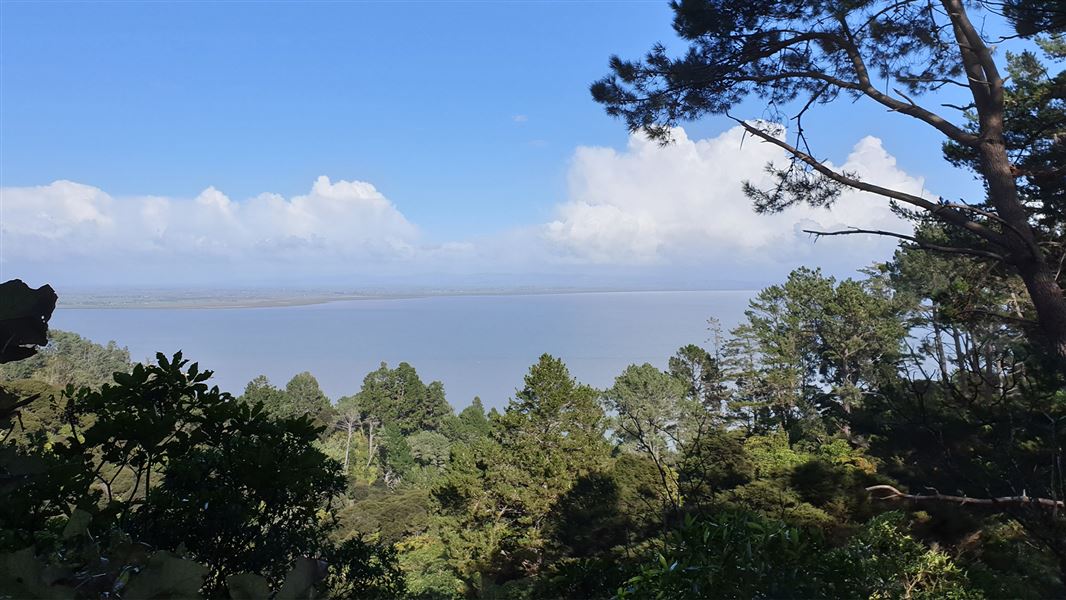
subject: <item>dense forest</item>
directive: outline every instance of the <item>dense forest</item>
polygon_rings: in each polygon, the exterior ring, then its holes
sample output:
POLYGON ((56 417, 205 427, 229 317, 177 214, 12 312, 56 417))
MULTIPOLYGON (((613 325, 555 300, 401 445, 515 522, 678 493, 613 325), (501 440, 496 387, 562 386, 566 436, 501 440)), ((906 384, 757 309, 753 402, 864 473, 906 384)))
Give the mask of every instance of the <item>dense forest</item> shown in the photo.
POLYGON ((630 126, 667 139, 673 122, 726 112, 750 95, 778 105, 800 99, 803 111, 841 96, 869 99, 945 133, 944 157, 984 181, 988 201, 962 205, 907 196, 834 171, 762 124, 741 122, 751 135, 788 150, 792 163, 774 168, 776 189, 745 189, 759 211, 772 212, 802 201, 831 207, 845 187, 889 197, 914 226, 890 259, 843 281, 806 267, 755 294, 740 326, 724 332, 715 322, 659 365, 630 364, 606 390, 583 385, 556 356, 541 355, 503 408, 487 411, 479 398, 456 413, 440 382, 424 382, 412 364, 381 365, 339 398, 326 397, 312 373, 299 373, 281 387, 261 376, 231 393, 212 386, 211 371, 178 352, 135 365, 125 349, 45 327, 57 300, 51 289, 4 283, 0 351, 0 598, 954 598, 1045 598, 1066 596, 1066 483, 1062 451, 1066 438, 1066 304, 1061 287, 1063 211, 1066 207, 1066 72, 1051 74, 1049 65, 1066 57, 1062 3, 1012 2, 996 5, 1031 50, 1006 55, 1004 77, 967 17, 968 2, 675 2, 676 30, 693 46, 676 60, 658 46, 642 61, 611 60, 613 74, 593 85, 593 97, 630 126), (872 86, 862 57, 917 96, 956 83, 973 95, 965 126, 953 126, 901 93, 889 96, 872 86))

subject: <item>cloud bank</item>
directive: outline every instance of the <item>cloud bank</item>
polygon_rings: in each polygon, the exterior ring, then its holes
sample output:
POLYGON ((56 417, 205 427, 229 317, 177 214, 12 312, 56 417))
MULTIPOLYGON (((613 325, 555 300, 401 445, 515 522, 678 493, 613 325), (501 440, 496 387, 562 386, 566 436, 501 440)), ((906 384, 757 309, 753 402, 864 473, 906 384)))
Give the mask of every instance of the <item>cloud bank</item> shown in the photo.
MULTIPOLYGON (((642 285, 671 286, 685 272, 685 285, 715 285, 722 281, 772 281, 799 264, 822 266, 831 272, 849 271, 890 255, 894 241, 872 236, 849 236, 815 243, 802 229, 837 229, 849 226, 904 231, 910 226, 891 213, 883 199, 848 191, 830 210, 795 207, 776 215, 757 215, 740 189, 743 181, 766 185, 765 163, 784 160, 781 149, 744 136, 738 127, 710 139, 694 140, 677 128, 672 145, 662 147, 640 135, 632 135, 625 150, 580 146, 569 165, 567 197, 556 202, 554 218, 482 238, 430 244, 421 230, 369 182, 317 179, 307 194, 290 197, 267 193, 237 201, 211 186, 194 198, 114 197, 98 187, 64 180, 34 187, 0 187, 3 277, 45 278, 83 283, 146 285, 233 282, 336 284, 339 276, 345 286, 373 275, 415 286, 432 277, 434 286, 450 277, 486 285, 642 285)), ((903 172, 875 137, 861 138, 839 167, 858 174, 862 179, 916 194, 926 194, 922 179, 903 172)))
POLYGON ((62 279, 68 269, 106 284, 109 278, 122 283, 165 283, 170 275, 185 283, 199 279, 212 283, 231 278, 260 279, 301 271, 327 273, 352 263, 373 264, 407 260, 415 255, 419 229, 371 184, 357 181, 335 181, 323 176, 315 181, 307 194, 286 198, 276 194, 264 194, 238 202, 211 186, 190 200, 155 196, 117 198, 96 187, 64 180, 37 187, 2 188, 3 263, 5 272, 17 269, 37 270, 62 279))
MULTIPOLYGON (((822 242, 817 248, 802 229, 829 230, 852 227, 905 231, 910 226, 893 214, 884 200, 866 193, 846 192, 830 210, 800 206, 772 215, 757 215, 741 187, 746 180, 767 189, 771 178, 763 171, 766 163, 784 164, 785 154, 780 148, 745 136, 738 126, 712 139, 690 140, 682 129, 674 130, 673 143, 665 147, 640 135, 632 135, 625 151, 594 147, 578 148, 574 158, 569 179, 569 200, 558 208, 558 218, 546 226, 546 235, 574 260, 598 263, 668 264, 708 262, 767 263, 802 256, 815 260, 845 251, 883 255, 883 248, 895 246, 893 241, 864 236, 822 242)), ((861 179, 914 194, 923 194, 923 181, 901 171, 876 137, 861 138, 843 164, 836 167, 858 174, 861 179)))
POLYGON ((264 194, 238 203, 211 186, 190 200, 155 197, 114 198, 99 188, 69 181, 57 181, 45 186, 2 189, 6 257, 10 258, 62 258, 116 254, 137 254, 149 258, 178 254, 235 258, 277 258, 281 256, 360 255, 402 256, 411 253, 411 242, 418 237, 418 230, 371 183, 342 181, 332 182, 325 176, 317 178, 308 194, 287 199, 275 194, 264 194))

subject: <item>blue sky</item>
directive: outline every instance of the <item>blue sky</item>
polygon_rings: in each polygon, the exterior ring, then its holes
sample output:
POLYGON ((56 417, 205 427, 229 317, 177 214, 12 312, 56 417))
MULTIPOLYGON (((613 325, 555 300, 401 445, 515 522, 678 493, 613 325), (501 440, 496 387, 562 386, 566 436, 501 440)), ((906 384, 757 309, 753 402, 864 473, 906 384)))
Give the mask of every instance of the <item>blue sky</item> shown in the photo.
POLYGON ((405 213, 445 238, 545 218, 553 197, 559 196, 567 158, 577 144, 624 143, 625 131, 588 98, 588 84, 603 73, 610 52, 638 53, 670 33, 666 3, 178 3, 4 4, 3 28, 4 185, 34 185, 62 178, 88 183, 118 194, 194 195, 210 184, 240 199, 264 191, 301 193, 317 175, 370 181, 404 207, 405 213))
MULTIPOLYGON (((564 272, 634 284, 632 273, 671 272, 698 266, 705 279, 736 279, 722 260, 708 261, 703 246, 637 256, 638 269, 567 242, 556 267, 540 259, 524 261, 515 244, 540 245, 537 229, 559 221, 552 238, 583 229, 566 220, 567 206, 588 201, 575 195, 575 180, 603 180, 588 169, 639 173, 626 159, 638 155, 622 123, 607 117, 588 95, 588 84, 606 73, 609 54, 637 57, 659 40, 677 49, 666 2, 631 2, 26 3, 0 2, 0 183, 11 204, 36 202, 30 191, 63 179, 83 187, 46 190, 52 202, 69 206, 71 193, 128 213, 152 196, 211 205, 204 190, 218 191, 237 206, 262 193, 315 199, 339 191, 313 184, 323 175, 331 182, 369 182, 396 212, 385 220, 398 225, 395 236, 373 242, 375 260, 399 246, 407 253, 394 268, 410 273, 439 273, 441 264, 467 277, 481 273, 508 273, 508 283, 522 283, 521 273, 564 272), (582 160, 582 149, 614 149, 615 161, 582 160), (496 263, 503 244, 518 257, 496 263)), ((941 161, 938 136, 922 127, 868 105, 839 102, 812 115, 807 124, 820 154, 841 165, 867 135, 878 139, 894 168, 935 193, 972 199, 977 190, 971 178, 941 161)), ((88 263, 124 264, 118 255, 90 256, 81 250, 23 257, 9 248, 5 271, 29 270, 79 283, 88 263)), ((239 254, 225 254, 228 266, 257 272, 260 284, 276 274, 249 251, 263 240, 252 240, 239 254)), ((722 118, 684 125, 689 140, 711 140, 727 134, 733 124, 722 118)), ((328 284, 353 254, 337 253, 326 236, 319 247, 339 263, 306 280, 328 284)), ((654 221, 658 237, 647 243, 662 249, 677 229, 654 221)), ((777 277, 792 261, 759 271, 741 270, 752 280, 777 277)), ((137 271, 114 283, 153 283, 150 273, 137 271)), ((195 224, 167 225, 193 239, 195 224)), ((643 196, 650 205, 659 202, 650 181, 643 196)), ((95 245, 94 238, 73 236, 66 243, 95 245)), ((350 218, 380 229, 361 212, 350 218)), ((385 278, 391 267, 381 266, 376 275, 385 278)), ((857 265, 829 262, 844 271, 857 265)), ((4 230, 14 239, 14 220, 4 230)))

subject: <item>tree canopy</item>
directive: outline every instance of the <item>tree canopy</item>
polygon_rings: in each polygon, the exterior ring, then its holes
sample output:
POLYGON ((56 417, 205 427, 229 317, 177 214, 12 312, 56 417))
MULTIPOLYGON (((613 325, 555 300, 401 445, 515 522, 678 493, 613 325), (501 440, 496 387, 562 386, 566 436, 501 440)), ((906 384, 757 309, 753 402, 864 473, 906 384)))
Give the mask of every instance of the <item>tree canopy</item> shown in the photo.
POLYGON ((812 231, 816 235, 874 234, 892 236, 929 251, 971 256, 1000 265, 1022 281, 1029 300, 1027 310, 1040 326, 1027 332, 1066 368, 1066 303, 1057 266, 1062 255, 1059 230, 1040 227, 1041 214, 1056 201, 1051 193, 1063 180, 1061 166, 1061 85, 1033 81, 1034 57, 1014 61, 1019 80, 1011 84, 993 49, 997 42, 977 23, 1002 8, 1021 37, 1060 33, 1063 29, 1062 4, 1024 1, 1006 3, 908 0, 900 1, 821 2, 806 0, 736 2, 732 0, 675 0, 674 29, 690 46, 680 57, 671 57, 664 46, 656 45, 642 61, 610 58, 611 74, 592 85, 592 95, 610 114, 623 118, 630 128, 667 142, 671 125, 709 115, 729 115, 751 136, 782 149, 789 158, 787 165, 769 165, 775 184, 766 190, 747 183, 744 188, 759 212, 775 212, 799 203, 830 207, 847 188, 881 196, 908 215, 945 225, 950 233, 947 239, 897 232, 860 230, 812 231), (928 198, 889 188, 836 169, 818 157, 803 125, 803 117, 812 108, 840 100, 872 102, 939 133, 955 158, 978 172, 987 196, 958 202, 928 198), (748 100, 763 102, 768 121, 753 121, 732 113, 748 100), (961 105, 946 93, 959 90, 967 96, 961 105), (927 98, 950 110, 953 114, 934 111, 927 98), (1033 191, 1042 196, 1026 202, 1033 191), (793 127, 787 136, 783 124, 793 127))

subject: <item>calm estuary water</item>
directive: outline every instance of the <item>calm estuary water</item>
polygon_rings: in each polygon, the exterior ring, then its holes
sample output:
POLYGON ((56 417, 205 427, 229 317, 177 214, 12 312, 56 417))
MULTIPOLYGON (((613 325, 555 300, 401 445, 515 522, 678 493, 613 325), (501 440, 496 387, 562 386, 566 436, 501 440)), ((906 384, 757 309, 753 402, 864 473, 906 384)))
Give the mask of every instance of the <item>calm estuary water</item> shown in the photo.
POLYGON ((668 358, 681 344, 708 344, 707 318, 718 318, 727 330, 739 322, 753 292, 739 291, 680 292, 622 292, 537 295, 441 296, 404 299, 365 299, 295 307, 203 309, 58 309, 50 322, 54 328, 73 331, 100 343, 112 340, 129 348, 134 360, 145 360, 160 350, 169 354, 182 349, 187 357, 216 372, 215 382, 223 389, 239 394, 250 379, 262 373, 282 387, 295 372, 312 371, 332 399, 357 392, 365 374, 385 361, 392 365, 405 360, 415 367, 424 381, 442 380, 450 402, 461 410, 476 394, 489 406, 504 407, 532 363, 544 352, 563 358, 578 381, 606 388, 628 364, 648 362, 664 368, 668 358))

